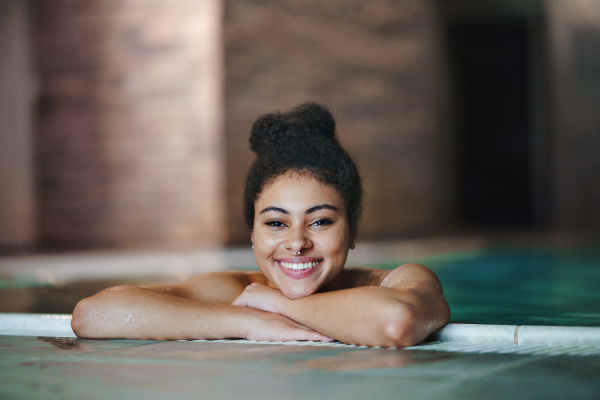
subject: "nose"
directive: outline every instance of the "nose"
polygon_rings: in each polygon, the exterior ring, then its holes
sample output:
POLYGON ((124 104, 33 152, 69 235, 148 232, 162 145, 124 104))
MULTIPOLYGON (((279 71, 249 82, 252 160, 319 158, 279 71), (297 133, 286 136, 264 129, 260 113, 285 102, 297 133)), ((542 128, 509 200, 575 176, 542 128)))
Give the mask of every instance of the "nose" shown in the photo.
POLYGON ((296 227, 290 229, 285 243, 286 249, 290 250, 292 253, 297 254, 301 253, 303 249, 304 250, 312 247, 312 242, 308 236, 308 232, 302 227, 296 227))

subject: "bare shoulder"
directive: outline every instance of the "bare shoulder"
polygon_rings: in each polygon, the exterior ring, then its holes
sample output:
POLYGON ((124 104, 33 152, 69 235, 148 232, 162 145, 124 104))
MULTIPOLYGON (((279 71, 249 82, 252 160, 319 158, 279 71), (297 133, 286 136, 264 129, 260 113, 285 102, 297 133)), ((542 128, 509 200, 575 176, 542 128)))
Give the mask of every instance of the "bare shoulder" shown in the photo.
POLYGON ((346 267, 343 271, 343 283, 337 289, 343 289, 368 286, 379 286, 381 281, 389 271, 379 269, 362 267, 346 267))
POLYGON ((265 284, 266 279, 262 273, 255 271, 220 271, 200 275, 174 285, 156 285, 146 286, 146 288, 168 294, 174 296, 205 302, 229 304, 249 285, 256 282, 265 284))
POLYGON ((373 268, 355 267, 344 268, 343 283, 340 288, 347 288, 369 286, 376 286, 393 287, 397 288, 402 287, 406 288, 411 287, 426 286, 430 286, 443 293, 442 286, 436 274, 430 269, 423 265, 415 263, 406 263, 392 270, 386 270, 373 268))
POLYGON ((442 285, 436 274, 432 270, 421 264, 415 263, 408 263, 386 272, 385 276, 383 276, 379 284, 380 286, 389 287, 430 286, 443 293, 442 285))

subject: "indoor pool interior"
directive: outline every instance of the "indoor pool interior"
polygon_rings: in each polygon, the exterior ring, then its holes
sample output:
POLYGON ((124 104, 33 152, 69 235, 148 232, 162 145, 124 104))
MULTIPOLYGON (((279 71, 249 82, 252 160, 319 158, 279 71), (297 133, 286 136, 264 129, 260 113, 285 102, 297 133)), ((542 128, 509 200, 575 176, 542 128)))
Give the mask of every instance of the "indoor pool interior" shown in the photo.
POLYGON ((74 338, 69 326, 69 315, 76 301, 110 285, 128 283, 174 282, 209 270, 253 268, 252 253, 246 249, 176 252, 96 253, 5 257, 0 259, 1 282, 0 299, 0 398, 90 398, 305 398, 309 396, 328 399, 381 398, 495 398, 597 399, 600 394, 600 247, 594 241, 533 239, 490 240, 477 237, 469 238, 359 244, 348 264, 389 268, 406 261, 419 261, 437 271, 452 309, 451 323, 428 339, 426 343, 406 349, 365 348, 336 343, 322 344, 308 342, 262 343, 239 340, 201 341, 82 340, 74 338))

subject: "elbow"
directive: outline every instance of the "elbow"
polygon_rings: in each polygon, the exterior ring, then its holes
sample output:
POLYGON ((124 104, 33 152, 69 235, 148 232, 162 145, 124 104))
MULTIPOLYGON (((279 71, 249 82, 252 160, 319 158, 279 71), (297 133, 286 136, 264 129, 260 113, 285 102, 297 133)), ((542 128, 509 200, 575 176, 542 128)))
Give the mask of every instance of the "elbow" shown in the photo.
POLYGON ((430 301, 426 307, 418 303, 395 302, 386 306, 386 312, 381 320, 384 321, 380 330, 381 334, 381 346, 402 348, 416 345, 426 340, 429 335, 447 323, 450 318, 450 309, 445 299, 441 296, 441 301, 430 301))
POLYGON ((90 332, 90 326, 93 319, 92 315, 91 299, 87 297, 86 299, 80 300, 75 307, 72 314, 71 327, 75 335, 80 338, 91 337, 95 336, 90 332))
POLYGON ((80 300, 76 305, 72 314, 71 327, 75 335, 80 338, 105 338, 109 336, 114 325, 114 318, 108 317, 114 314, 115 309, 118 309, 126 297, 133 287, 129 286, 121 286, 104 290, 93 296, 80 300))
POLYGON ((425 338, 419 335, 419 322, 414 309, 410 304, 396 304, 391 311, 387 313, 387 317, 381 328, 381 345, 385 347, 393 347, 402 348, 412 346, 421 342, 425 338))

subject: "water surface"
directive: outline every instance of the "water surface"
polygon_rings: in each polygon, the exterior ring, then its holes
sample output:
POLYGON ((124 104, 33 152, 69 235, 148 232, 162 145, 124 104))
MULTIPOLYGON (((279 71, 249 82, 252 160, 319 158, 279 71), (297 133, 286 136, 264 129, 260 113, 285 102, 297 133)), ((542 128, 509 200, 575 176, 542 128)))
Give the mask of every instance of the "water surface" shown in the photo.
POLYGON ((445 294, 452 311, 452 322, 491 324, 587 326, 600 326, 600 247, 586 249, 566 250, 540 249, 536 250, 518 249, 501 249, 479 253, 449 254, 445 256, 422 260, 422 262, 436 270, 444 286, 445 294))

